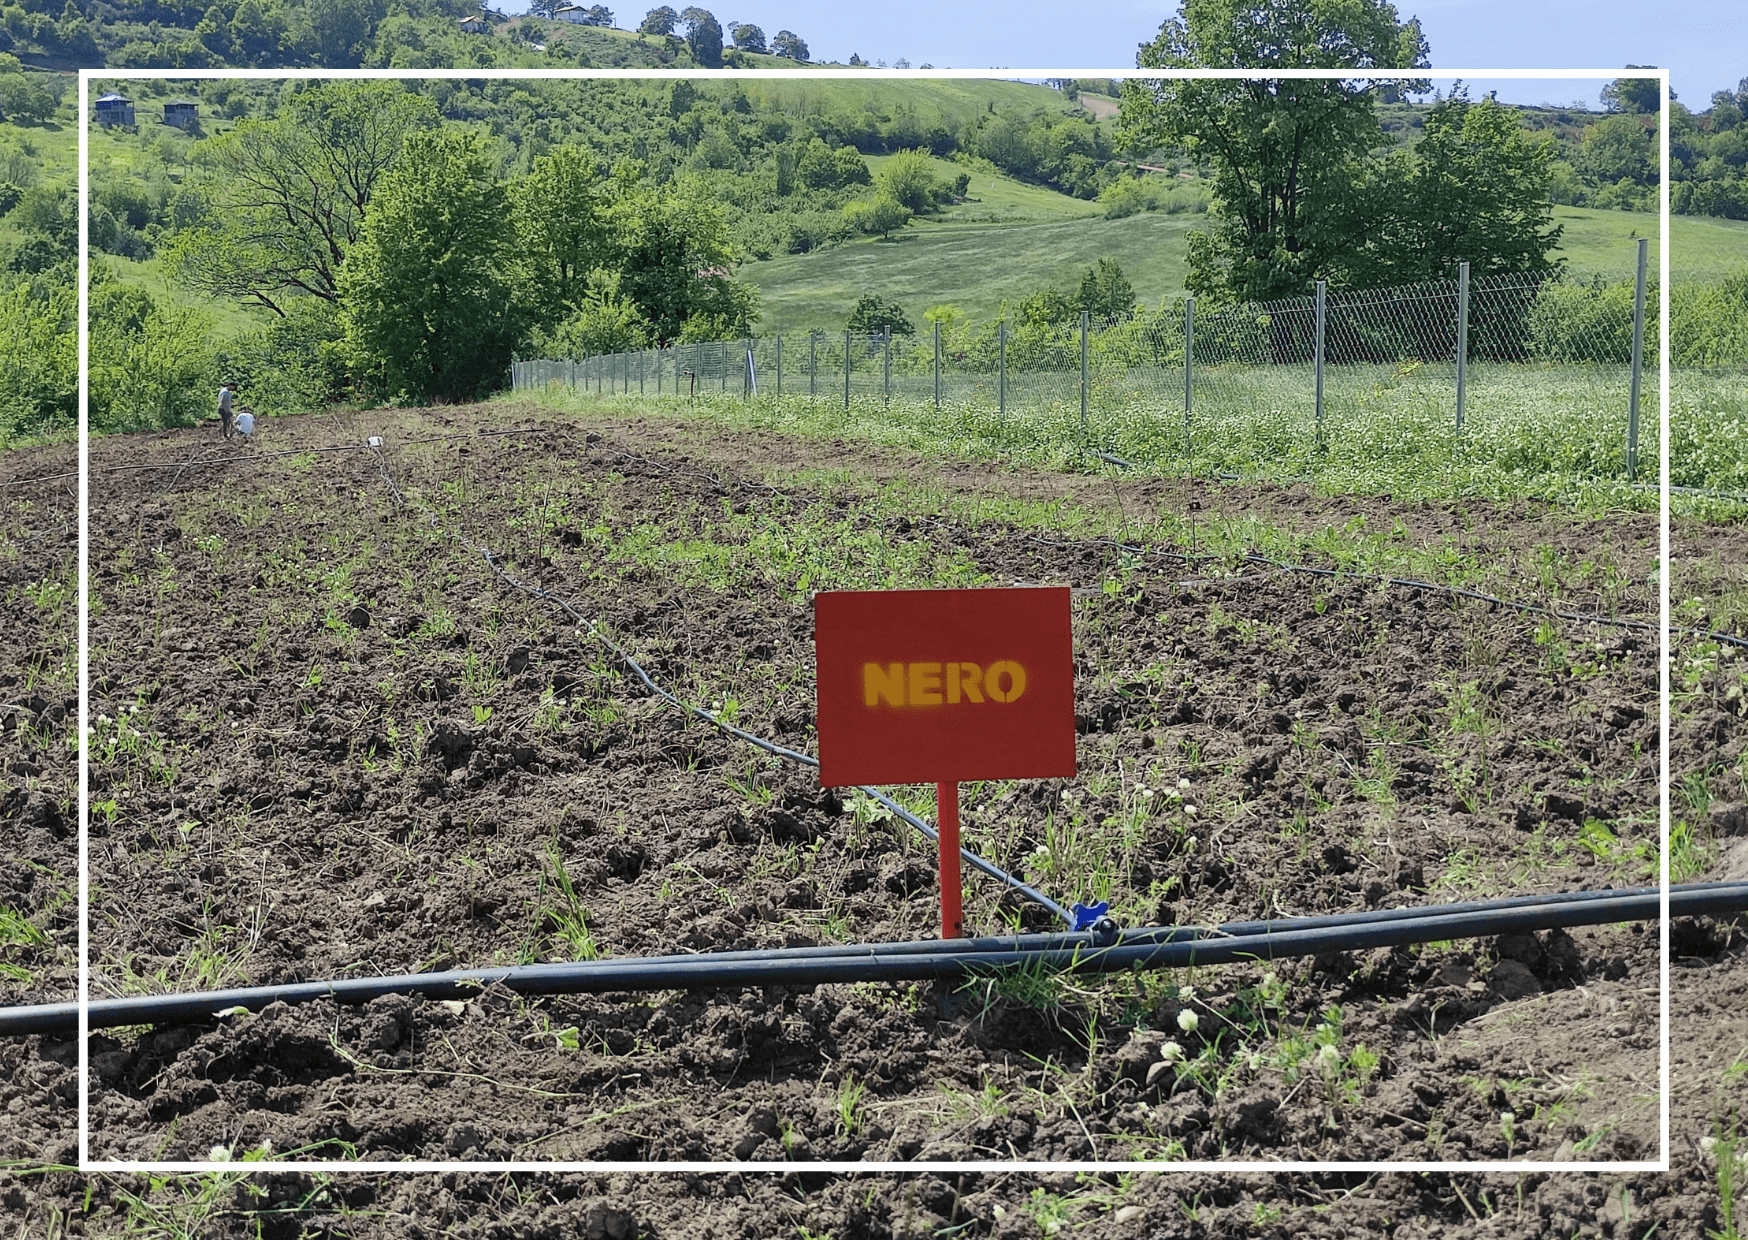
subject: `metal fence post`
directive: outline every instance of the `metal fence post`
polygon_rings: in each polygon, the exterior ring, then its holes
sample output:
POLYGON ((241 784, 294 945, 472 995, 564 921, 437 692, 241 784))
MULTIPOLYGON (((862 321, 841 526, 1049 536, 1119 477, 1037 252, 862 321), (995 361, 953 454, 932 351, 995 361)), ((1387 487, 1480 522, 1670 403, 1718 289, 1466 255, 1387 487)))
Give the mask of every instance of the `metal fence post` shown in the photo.
POLYGON ((1193 296, 1186 299, 1184 329, 1185 357, 1184 382, 1184 448, 1187 459, 1190 451, 1193 398, 1193 369, 1195 300, 1193 296))
POLYGON ((847 328, 844 335, 845 368, 844 373, 844 408, 847 413, 850 406, 851 368, 851 331, 847 328))
POLYGON ((1314 358, 1316 434, 1319 445, 1323 442, 1324 404, 1324 362, 1326 327, 1326 280, 1317 280, 1315 287, 1315 354, 1314 358))
POLYGON ((937 318, 933 324, 933 385, 934 407, 938 411, 940 406, 941 398, 941 364, 942 360, 941 351, 940 322, 937 318))
POLYGON ((783 373, 782 354, 782 344, 783 338, 778 334, 775 338, 775 368, 776 372, 775 391, 775 396, 780 399, 782 394, 782 377, 783 373))
POLYGON ((1080 316, 1080 413, 1081 429, 1084 441, 1088 432, 1088 407, 1089 397, 1088 380, 1089 376, 1088 351, 1089 311, 1082 310, 1080 316))
POLYGON ((1636 476, 1638 453, 1639 425, 1648 257, 1648 239, 1640 238, 1637 245, 1637 261, 1631 367, 1627 453, 1627 474, 1629 481, 1636 476))
POLYGON ((743 399, 750 399, 754 393, 756 378, 754 362, 752 354, 753 348, 753 340, 749 338, 744 341, 743 364, 743 399))
POLYGON ((1470 269, 1469 262, 1459 263, 1458 285, 1458 319, 1456 369, 1456 431, 1460 436, 1464 421, 1466 393, 1466 375, 1468 343, 1470 269))
POLYGON ((890 325, 883 327, 883 404, 889 407, 890 401, 891 355, 891 330, 890 325))
POLYGON ((1007 380, 1006 357, 1007 330, 1005 320, 998 324, 998 412, 1001 419, 1005 421, 1007 398, 1007 380))
POLYGON ((817 397, 817 347, 819 332, 810 330, 809 337, 809 398, 817 397))

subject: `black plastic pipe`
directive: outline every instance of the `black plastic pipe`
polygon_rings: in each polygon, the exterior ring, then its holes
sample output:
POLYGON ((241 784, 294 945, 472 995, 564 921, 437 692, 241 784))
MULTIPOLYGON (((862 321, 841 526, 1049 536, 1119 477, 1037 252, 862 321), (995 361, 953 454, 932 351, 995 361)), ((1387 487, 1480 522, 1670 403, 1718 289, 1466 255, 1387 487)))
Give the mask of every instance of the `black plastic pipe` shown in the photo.
MULTIPOLYGON (((288 984, 186 994, 99 1000, 90 1004, 90 1028, 203 1022, 237 1007, 256 1011, 272 1002, 303 1003, 327 999, 355 1005, 396 992, 451 1000, 470 997, 486 984, 499 983, 528 995, 918 980, 970 980, 1021 965, 1091 974, 1265 960, 1551 928, 1656 919, 1661 908, 1658 890, 1641 888, 1484 902, 1481 908, 1440 907, 1204 927, 1158 927, 1117 933, 1101 943, 1092 935, 1048 935, 725 953, 520 966, 288 984)), ((1671 915, 1728 915, 1748 911, 1748 882, 1695 884, 1670 889, 1671 915)), ((78 1027, 77 1003, 0 1009, 0 1034, 66 1033, 78 1027)))

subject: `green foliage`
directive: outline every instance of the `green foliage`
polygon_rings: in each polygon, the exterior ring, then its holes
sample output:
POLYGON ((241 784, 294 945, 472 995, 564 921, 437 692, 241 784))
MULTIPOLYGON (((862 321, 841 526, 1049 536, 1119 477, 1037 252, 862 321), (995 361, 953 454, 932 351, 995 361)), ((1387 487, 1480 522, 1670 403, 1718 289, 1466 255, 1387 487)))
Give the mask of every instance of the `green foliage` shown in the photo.
MULTIPOLYGON (((1355 173, 1383 137, 1368 80, 1130 80, 1124 84, 1120 131, 1127 145, 1140 148, 1169 144, 1214 164, 1216 204, 1208 233, 1191 234, 1189 288, 1198 294, 1244 302, 1300 294, 1354 244, 1359 202, 1355 173)), ((1382 0, 1366 0, 1335 6, 1304 0, 1258 8, 1239 0, 1188 0, 1139 54, 1142 68, 1418 68, 1426 66, 1426 45, 1416 21, 1400 23, 1394 6, 1382 0)))
POLYGON ((243 299, 277 313, 287 296, 307 295, 337 301, 340 267, 359 236, 374 191, 409 135, 429 129, 438 120, 434 101, 392 82, 335 82, 319 84, 292 96, 282 111, 266 119, 241 121, 234 130, 204 145, 205 161, 212 173, 206 184, 214 202, 209 224, 180 232, 166 249, 166 263, 181 284, 208 295, 243 299))
POLYGON ((892 231, 906 226, 912 218, 912 211, 902 203, 883 192, 870 200, 855 200, 844 207, 844 220, 850 227, 863 234, 879 234, 883 239, 889 238, 892 231))
POLYGON ((649 342, 648 328, 638 311, 638 307, 621 293, 617 274, 599 270, 587 291, 579 298, 573 311, 550 333, 537 333, 533 349, 543 357, 581 359, 601 355, 643 349, 649 342))
POLYGON ((10 123, 40 125, 52 118, 58 106, 56 98, 41 88, 26 74, 15 71, 0 73, 0 116, 10 123))
POLYGON ((214 409, 217 391, 208 318, 191 308, 159 302, 143 291, 101 281, 100 268, 94 268, 94 287, 91 297, 89 354, 90 424, 94 433, 109 433, 193 424, 214 409))
POLYGON ((76 411, 77 365, 76 305, 70 283, 46 295, 38 294, 27 282, 18 282, 0 292, 0 444, 72 425, 76 411))
MULTIPOLYGON (((1601 89, 1601 99, 1605 108, 1612 112, 1657 115, 1661 105, 1659 80, 1652 78, 1620 78, 1609 83, 1601 89)), ((1628 65, 1627 68, 1656 68, 1652 66, 1628 65)))
POLYGON ((1079 310, 1089 313, 1096 320, 1112 321, 1129 316, 1135 310, 1136 299, 1134 289, 1124 274, 1120 264, 1113 258, 1104 256, 1088 269, 1081 279, 1076 300, 1079 310))
POLYGON ((864 292, 853 308, 845 324, 846 330, 856 334, 869 335, 888 330, 895 335, 910 336, 915 334, 915 329, 899 305, 870 292, 864 292))
POLYGON ((343 265, 340 279, 346 336, 355 363, 379 392, 423 401, 471 399, 501 384, 520 330, 519 311, 507 273, 512 241, 503 224, 508 205, 506 188, 495 179, 476 133, 437 129, 408 135, 402 157, 382 178, 361 236, 343 265))
POLYGON ((679 20, 674 8, 664 5, 648 11, 638 29, 638 33, 652 35, 671 35, 675 30, 679 20))
POLYGON ((870 184, 872 180, 867 164, 858 150, 853 146, 846 144, 833 149, 815 137, 806 145, 795 162, 795 174, 801 183, 812 189, 841 189, 849 186, 870 184))
POLYGON ((931 213, 948 194, 947 189, 935 177, 930 157, 926 151, 915 149, 898 152, 882 166, 876 180, 877 196, 893 200, 914 214, 921 215, 931 213))
POLYGON ((705 196, 701 186, 683 185, 665 192, 645 184, 627 190, 611 214, 617 241, 615 260, 624 296, 634 304, 655 341, 732 339, 750 334, 756 311, 756 290, 734 281, 730 272, 738 256, 729 238, 728 222, 723 211, 705 196))
POLYGON ((230 341, 215 354, 215 369, 238 381, 249 402, 262 413, 290 413, 319 408, 348 399, 351 389, 343 328, 331 305, 319 299, 305 297, 289 301, 283 314, 268 316, 261 324, 230 341))
POLYGON ((696 63, 704 68, 721 68, 723 64, 723 32, 719 23, 711 13, 696 6, 690 6, 679 14, 679 21, 687 27, 686 42, 696 63))
POLYGON ((592 273, 609 262, 610 238, 595 156, 586 148, 569 145, 537 158, 531 171, 511 186, 520 255, 525 264, 526 304, 538 325, 556 324, 577 306, 592 273))

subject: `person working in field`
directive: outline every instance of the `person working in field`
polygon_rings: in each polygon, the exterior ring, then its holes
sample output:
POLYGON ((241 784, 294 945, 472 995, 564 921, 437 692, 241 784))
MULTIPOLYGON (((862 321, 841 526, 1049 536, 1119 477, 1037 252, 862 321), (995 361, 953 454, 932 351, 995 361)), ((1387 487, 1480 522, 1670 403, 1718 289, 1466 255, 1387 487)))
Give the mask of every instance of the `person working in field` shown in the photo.
POLYGON ((226 381, 221 384, 218 395, 218 409, 222 434, 225 439, 230 439, 232 434, 233 412, 233 400, 236 384, 232 381, 226 381))

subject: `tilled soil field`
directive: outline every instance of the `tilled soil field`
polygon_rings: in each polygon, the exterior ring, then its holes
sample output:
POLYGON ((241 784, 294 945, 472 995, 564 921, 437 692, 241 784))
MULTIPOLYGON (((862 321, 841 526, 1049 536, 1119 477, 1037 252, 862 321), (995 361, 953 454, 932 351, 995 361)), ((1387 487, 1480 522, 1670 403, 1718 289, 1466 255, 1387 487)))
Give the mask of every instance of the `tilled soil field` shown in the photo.
MULTIPOLYGON (((936 922, 931 851, 862 796, 830 790, 663 704, 552 607, 508 586, 451 534, 494 548, 504 569, 596 618, 678 693, 786 746, 811 746, 811 589, 1027 582, 1074 586, 1080 777, 965 788, 966 843, 1065 902, 1106 897, 1126 924, 1222 921, 1641 882, 1654 873, 1657 799, 1655 633, 1550 619, 1426 590, 1172 558, 1260 519, 1340 553, 1342 537, 1494 568, 1525 601, 1654 614, 1655 524, 1625 519, 1596 540, 1544 513, 1415 509, 1192 489, 928 465, 838 444, 701 439, 692 423, 562 421, 502 406, 432 416, 281 424, 247 448, 220 449, 193 431, 102 443, 95 467, 175 460, 178 468, 104 473, 93 511, 93 954, 97 993, 133 993, 564 958, 929 937, 936 922), (357 442, 383 433, 385 454, 293 450, 357 442), (1181 546, 1154 541, 1166 517, 1195 529, 1181 546), (1115 519, 1137 553, 1094 535, 1115 519), (483 438, 469 432, 519 423, 539 432, 483 438)), ((277 1007, 250 1018, 93 1038, 93 1152, 108 1158, 178 1158, 267 1147, 317 1157, 752 1161, 1207 1158, 1639 1158, 1656 1156, 1656 927, 1626 926, 1106 980, 1013 976, 968 987, 864 985, 526 1000, 489 988, 469 1002, 277 1007)), ((1045 928, 1049 918, 979 878, 966 891, 972 929, 1045 928)))
MULTIPOLYGON (((0 838, 7 854, 0 868, 0 1005, 65 1001, 76 997, 77 808, 77 521, 76 452, 67 445, 8 453, 0 464, 0 838)), ((0 1168, 12 1161, 63 1163, 76 1158, 77 1100, 76 1039, 32 1037, 0 1040, 0 1168)))

